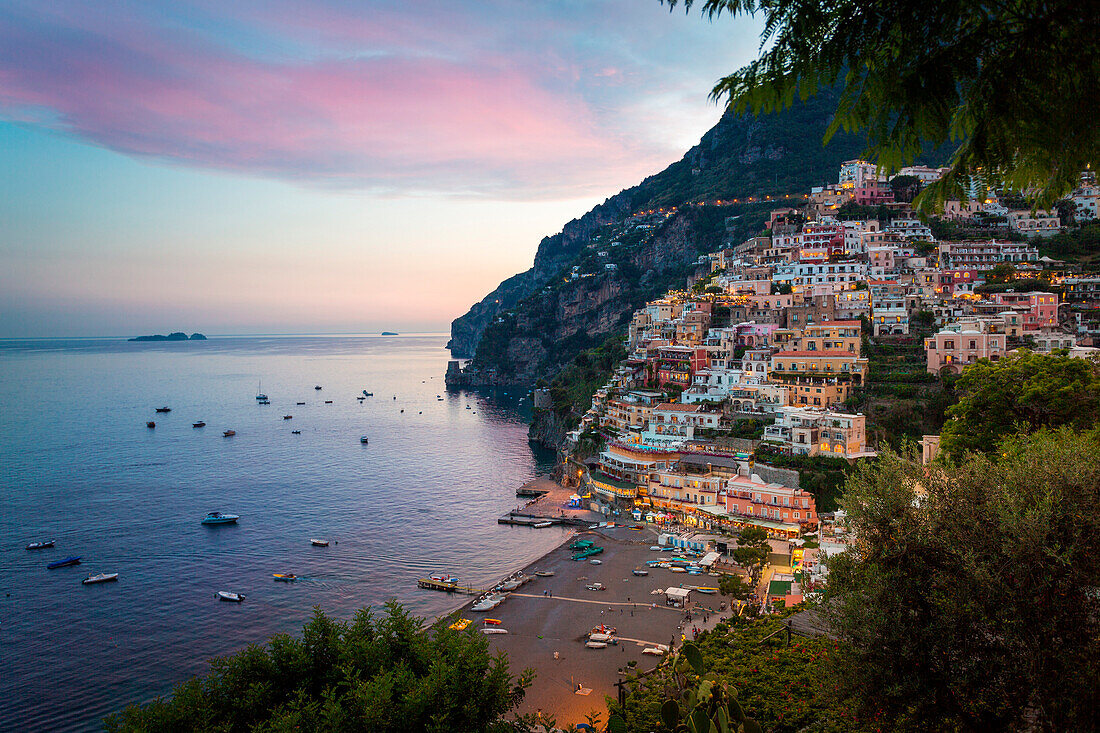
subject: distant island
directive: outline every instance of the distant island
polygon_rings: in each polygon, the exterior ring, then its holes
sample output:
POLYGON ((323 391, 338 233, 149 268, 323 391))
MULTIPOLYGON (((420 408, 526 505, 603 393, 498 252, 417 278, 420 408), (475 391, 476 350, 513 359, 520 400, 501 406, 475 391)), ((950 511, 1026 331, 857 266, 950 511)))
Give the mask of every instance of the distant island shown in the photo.
POLYGON ((129 339, 127 340, 133 342, 158 341, 176 341, 199 340, 208 340, 202 333, 194 333, 189 336, 183 332, 174 332, 167 335, 144 335, 129 339))
POLYGON ((382 331, 381 335, 386 336, 395 336, 399 335, 398 333, 386 331, 382 331))

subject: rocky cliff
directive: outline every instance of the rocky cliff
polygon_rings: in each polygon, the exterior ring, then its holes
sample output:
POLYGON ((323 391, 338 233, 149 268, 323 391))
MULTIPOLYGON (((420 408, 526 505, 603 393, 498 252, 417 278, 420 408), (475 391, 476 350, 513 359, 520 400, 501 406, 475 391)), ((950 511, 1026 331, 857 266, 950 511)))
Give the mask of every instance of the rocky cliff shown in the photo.
POLYGON ((717 222, 703 222, 684 204, 800 192, 835 179, 840 162, 858 156, 863 142, 854 136, 837 135, 827 148, 822 146, 823 134, 836 103, 835 90, 827 91, 782 113, 758 118, 727 113, 684 157, 663 171, 614 196, 540 243, 532 268, 509 279, 452 323, 451 350, 456 357, 473 357, 482 381, 523 381, 550 374, 575 353, 600 341, 600 336, 623 326, 627 317, 660 287, 684 278, 698 253, 720 246, 725 240, 755 233, 745 220, 726 233, 724 217, 737 214, 759 221, 759 212, 725 211, 717 222), (571 266, 589 267, 593 246, 609 247, 611 238, 622 233, 622 224, 631 214, 660 207, 680 207, 677 215, 663 225, 661 235, 596 265, 616 264, 618 270, 597 269, 562 293, 562 278, 569 279, 571 266))

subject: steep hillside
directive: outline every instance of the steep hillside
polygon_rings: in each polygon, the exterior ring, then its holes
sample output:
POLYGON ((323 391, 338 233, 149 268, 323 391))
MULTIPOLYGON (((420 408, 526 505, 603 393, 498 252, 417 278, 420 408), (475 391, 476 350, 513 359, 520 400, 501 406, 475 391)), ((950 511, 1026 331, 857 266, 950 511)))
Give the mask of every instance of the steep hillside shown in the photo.
MULTIPOLYGON (((718 247, 728 235, 723 220, 742 211, 730 209, 709 217, 699 212, 718 208, 683 208, 686 203, 800 192, 834 179, 840 163, 857 156, 863 148, 861 138, 840 134, 825 148, 821 142, 829 117, 836 104, 836 93, 830 90, 783 113, 756 118, 728 113, 679 161, 639 184, 614 196, 540 243, 532 269, 508 279, 452 324, 451 353, 457 357, 473 357, 478 368, 496 370, 492 381, 526 381, 568 361, 580 349, 599 343, 604 336, 622 327, 630 312, 669 285, 687 277, 698 254, 718 247), (578 282, 564 294, 556 285, 575 266, 591 255, 595 237, 619 227, 630 214, 662 207, 681 207, 680 211, 662 226, 662 231, 627 256, 618 271, 578 282)), ((736 236, 750 236, 759 227, 760 211, 745 212, 756 228, 738 219, 736 236)))

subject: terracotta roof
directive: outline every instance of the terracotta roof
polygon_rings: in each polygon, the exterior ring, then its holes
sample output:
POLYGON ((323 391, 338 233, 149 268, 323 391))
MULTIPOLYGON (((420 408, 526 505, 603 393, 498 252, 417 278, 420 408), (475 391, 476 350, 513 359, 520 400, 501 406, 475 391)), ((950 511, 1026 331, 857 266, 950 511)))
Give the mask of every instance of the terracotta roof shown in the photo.
POLYGON ((683 412, 697 412, 700 410, 700 406, 696 404, 686 405, 688 404, 672 403, 660 403, 653 409, 658 410, 663 410, 683 412))

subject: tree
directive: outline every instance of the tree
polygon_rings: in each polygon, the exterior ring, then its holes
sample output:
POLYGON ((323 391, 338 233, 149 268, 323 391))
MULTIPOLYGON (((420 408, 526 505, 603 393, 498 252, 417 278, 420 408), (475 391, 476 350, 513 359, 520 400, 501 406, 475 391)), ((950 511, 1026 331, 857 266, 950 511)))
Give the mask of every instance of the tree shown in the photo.
POLYGON ((1043 427, 1068 426, 1083 430, 1093 427, 1100 421, 1100 362, 1063 355, 1046 355, 1021 350, 995 362, 984 359, 966 368, 956 384, 961 396, 958 403, 947 411, 947 420, 942 431, 941 448, 947 454, 958 459, 966 451, 990 452, 1005 435, 1015 432, 1018 426, 1033 430, 1043 427))
POLYGON ((264 646, 252 645, 235 655, 213 659, 209 675, 179 684, 170 699, 160 699, 143 706, 131 706, 104 721, 108 731, 340 730, 345 731, 390 731, 511 730, 500 718, 520 703, 534 675, 528 670, 514 680, 504 655, 490 656, 486 638, 475 629, 458 631, 447 628, 452 618, 427 628, 395 602, 389 602, 384 616, 375 616, 369 608, 359 612, 351 623, 333 621, 317 609, 300 638, 277 634, 264 646))
POLYGON ((889 184, 894 194, 895 201, 909 203, 919 194, 922 188, 921 180, 918 177, 910 175, 897 175, 890 179, 889 184))
MULTIPOLYGON (((1000 3, 946 2, 907 3, 879 0, 820 3, 789 0, 700 0, 703 14, 713 19, 724 13, 763 15, 762 54, 747 66, 718 81, 711 95, 738 111, 770 112, 790 107, 795 99, 815 96, 822 87, 838 83, 843 91, 825 142, 839 130, 866 132, 867 157, 890 172, 913 161, 930 145, 955 145, 950 174, 927 188, 917 201, 930 207, 950 198, 967 199, 971 184, 1033 192, 1038 206, 1045 208, 1076 186, 1079 172, 1100 160, 1100 127, 1094 124, 1092 111, 1100 89, 1100 4, 1055 0, 1009 0, 1000 3)), ((689 10, 696 0, 681 0, 689 10)), ((680 0, 662 0, 674 8, 680 0)))
POLYGON ((1011 263, 1003 262, 994 266, 990 271, 986 273, 986 281, 989 283, 1006 283, 1014 279, 1016 271, 1015 267, 1011 263))
POLYGON ((767 540, 767 534, 765 530, 755 527, 751 527, 741 531, 738 541, 738 546, 732 553, 735 562, 749 570, 750 575, 767 562, 770 551, 770 546, 767 540))
POLYGON ((1094 729, 1100 702, 1100 640, 1096 624, 1100 575, 1100 436, 1063 429, 1007 438, 992 457, 970 453, 956 466, 922 466, 919 460, 884 451, 876 463, 859 467, 848 483, 843 505, 859 545, 829 561, 830 603, 825 607, 830 626, 843 640, 831 674, 862 714, 882 721, 883 730, 1050 731, 1094 729))
POLYGON ((725 575, 719 581, 719 587, 720 593, 736 600, 745 600, 752 592, 752 586, 744 581, 739 575, 725 575))

